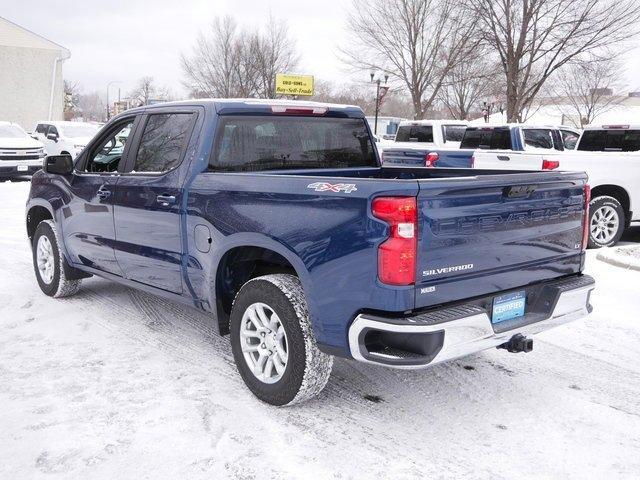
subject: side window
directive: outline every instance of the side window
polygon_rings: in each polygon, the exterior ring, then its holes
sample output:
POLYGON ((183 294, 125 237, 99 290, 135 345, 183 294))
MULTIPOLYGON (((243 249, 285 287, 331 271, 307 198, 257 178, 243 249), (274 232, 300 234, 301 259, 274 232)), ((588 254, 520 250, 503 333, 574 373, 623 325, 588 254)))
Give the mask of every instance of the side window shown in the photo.
POLYGON ((172 113, 168 114, 153 114, 148 117, 137 152, 133 169, 134 172, 146 172, 161 173, 172 169, 180 163, 183 149, 188 139, 188 135, 190 131, 194 114, 188 113, 172 113))
POLYGON ((101 142, 91 150, 84 171, 92 173, 109 173, 117 171, 122 156, 135 119, 131 118, 115 126, 101 142))
POLYGON ((46 135, 47 127, 47 125, 43 124, 38 124, 35 131, 37 132, 35 133, 40 133, 44 135, 46 135))
POLYGON ((575 132, 566 130, 560 130, 563 142, 565 149, 574 150, 578 141, 580 135, 575 132))
POLYGON ((524 137, 525 145, 535 148, 546 149, 554 149, 553 143, 552 132, 548 129, 524 129, 524 137))
POLYGON ((47 134, 53 134, 57 136, 59 135, 56 127, 52 125, 49 125, 48 129, 47 134))

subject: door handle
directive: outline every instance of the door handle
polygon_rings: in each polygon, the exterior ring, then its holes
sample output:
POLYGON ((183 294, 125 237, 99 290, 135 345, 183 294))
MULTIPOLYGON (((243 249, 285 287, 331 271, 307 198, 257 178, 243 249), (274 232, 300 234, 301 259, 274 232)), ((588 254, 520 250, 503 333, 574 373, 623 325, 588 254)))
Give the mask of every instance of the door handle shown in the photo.
POLYGON ((176 202, 176 197, 172 195, 159 195, 156 197, 156 201, 164 206, 167 206, 176 202))
POLYGON ((107 190, 105 190, 101 187, 97 192, 97 196, 102 199, 106 199, 107 198, 111 195, 111 191, 107 190))

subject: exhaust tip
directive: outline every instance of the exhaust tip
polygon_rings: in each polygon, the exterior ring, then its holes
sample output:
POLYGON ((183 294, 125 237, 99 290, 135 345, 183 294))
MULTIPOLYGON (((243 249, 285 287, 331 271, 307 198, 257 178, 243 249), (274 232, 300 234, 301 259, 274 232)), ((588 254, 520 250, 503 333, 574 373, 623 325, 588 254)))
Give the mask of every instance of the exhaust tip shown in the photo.
POLYGON ((499 349, 505 349, 511 353, 517 353, 521 352, 528 353, 533 350, 533 339, 525 337, 521 334, 516 334, 507 342, 496 347, 499 349))

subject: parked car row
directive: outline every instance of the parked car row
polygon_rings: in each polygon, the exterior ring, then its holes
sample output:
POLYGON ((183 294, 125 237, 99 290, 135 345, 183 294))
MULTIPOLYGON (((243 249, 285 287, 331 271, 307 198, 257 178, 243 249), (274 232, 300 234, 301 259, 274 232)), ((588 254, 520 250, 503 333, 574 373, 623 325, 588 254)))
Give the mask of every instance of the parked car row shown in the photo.
POLYGON ((625 229, 634 221, 640 221, 640 167, 640 125, 618 125, 588 126, 583 132, 567 127, 534 126, 509 124, 505 125, 466 126, 459 146, 452 146, 443 135, 446 127, 460 125, 459 121, 421 121, 417 122, 405 122, 398 128, 409 132, 408 141, 387 143, 381 146, 381 156, 386 166, 458 167, 491 170, 551 170, 584 171, 588 174, 592 197, 589 216, 590 228, 589 246, 595 248, 614 245, 619 241, 625 229))
POLYGON ((99 130, 99 126, 90 123, 80 122, 44 121, 37 124, 34 132, 30 134, 17 124, 9 122, 0 122, 0 178, 9 178, 18 176, 31 175, 42 167, 44 157, 51 155, 70 154, 74 159, 99 130))

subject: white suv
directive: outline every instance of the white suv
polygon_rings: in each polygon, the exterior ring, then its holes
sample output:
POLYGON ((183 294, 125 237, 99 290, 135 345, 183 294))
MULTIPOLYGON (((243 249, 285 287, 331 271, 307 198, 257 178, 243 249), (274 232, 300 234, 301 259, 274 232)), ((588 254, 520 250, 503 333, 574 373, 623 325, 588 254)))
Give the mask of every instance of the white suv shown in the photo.
POLYGON ((42 121, 37 124, 34 133, 40 141, 44 144, 47 155, 51 155, 70 154, 74 159, 99 130, 98 126, 90 123, 67 121, 42 121))

